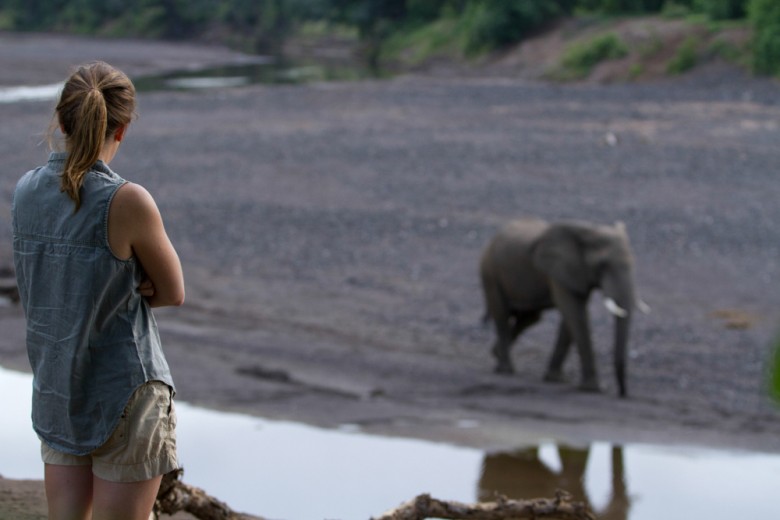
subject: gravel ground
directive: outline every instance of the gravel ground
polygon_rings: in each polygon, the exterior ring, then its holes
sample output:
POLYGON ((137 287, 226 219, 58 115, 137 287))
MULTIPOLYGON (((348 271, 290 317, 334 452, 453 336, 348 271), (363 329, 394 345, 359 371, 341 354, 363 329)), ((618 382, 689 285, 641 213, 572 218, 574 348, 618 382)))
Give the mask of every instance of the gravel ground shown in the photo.
MULTIPOLYGON (((590 441, 682 443, 780 451, 780 414, 766 391, 766 369, 780 308, 780 293, 774 289, 779 267, 780 85, 775 81, 747 78, 730 68, 713 67, 674 81, 612 86, 542 84, 514 77, 446 78, 407 76, 390 80, 140 94, 140 116, 111 167, 154 193, 185 268, 189 299, 183 308, 161 310, 157 316, 182 401, 325 426, 355 424, 365 431, 429 438, 489 449, 510 448, 533 436, 590 441), (635 252, 638 291, 653 310, 633 322, 628 399, 618 400, 610 364, 612 324, 597 294, 592 301, 592 324, 604 392, 595 396, 576 392, 577 359, 568 360, 569 383, 554 386, 540 382, 558 320, 552 311, 512 351, 518 373, 509 377, 493 374, 489 349, 494 333, 479 322, 484 309, 476 272, 480 252, 499 225, 520 216, 626 223, 635 252)), ((10 195, 18 175, 46 159, 46 148, 37 144, 53 110, 50 102, 0 104, 0 152, 0 265, 10 263, 10 195)), ((17 307, 0 307, 0 364, 26 370, 22 317, 17 307)), ((123 68, 160 55, 141 45, 129 59, 125 43, 121 52, 102 49, 100 56, 123 68)), ((46 60, 79 61, 96 56, 61 44, 37 50, 46 60)), ((40 78, 26 69, 5 84, 24 84, 40 78)), ((3 63, 19 47, 4 43, 3 63)))

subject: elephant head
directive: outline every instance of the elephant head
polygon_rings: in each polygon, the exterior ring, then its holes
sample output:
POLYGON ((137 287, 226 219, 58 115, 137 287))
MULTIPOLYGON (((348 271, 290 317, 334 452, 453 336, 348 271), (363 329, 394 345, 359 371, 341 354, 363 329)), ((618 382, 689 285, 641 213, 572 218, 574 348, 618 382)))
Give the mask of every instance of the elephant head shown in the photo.
POLYGON ((578 345, 583 369, 583 388, 596 389, 598 385, 588 327, 586 309, 588 297, 594 289, 601 289, 608 311, 615 316, 614 365, 620 396, 626 396, 626 360, 630 320, 637 303, 633 280, 633 259, 625 227, 621 222, 611 226, 595 226, 590 224, 574 223, 551 224, 537 239, 531 251, 531 258, 533 266, 548 277, 554 303, 562 313, 565 326, 568 330, 561 329, 561 336, 571 335, 568 342, 560 337, 547 374, 553 376, 560 370, 571 339, 578 345))

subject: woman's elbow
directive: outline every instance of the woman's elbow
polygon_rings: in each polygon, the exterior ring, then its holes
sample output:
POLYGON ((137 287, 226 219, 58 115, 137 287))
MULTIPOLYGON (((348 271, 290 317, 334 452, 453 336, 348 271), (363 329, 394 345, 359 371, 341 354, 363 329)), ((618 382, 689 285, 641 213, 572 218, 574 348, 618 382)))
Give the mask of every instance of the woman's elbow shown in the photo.
POLYGON ((169 306, 175 306, 177 307, 183 305, 185 300, 185 295, 184 291, 182 291, 170 300, 169 306))
POLYGON ((185 298, 185 291, 183 287, 181 289, 173 292, 170 296, 168 306, 180 306, 184 304, 185 298))
POLYGON ((160 296, 163 301, 162 305, 167 306, 181 306, 185 300, 185 286, 183 276, 179 276, 171 280, 171 282, 163 285, 164 288, 161 292, 160 296))
POLYGON ((151 307, 179 306, 183 305, 185 298, 185 293, 183 289, 180 291, 175 291, 167 294, 155 293, 155 295, 147 299, 151 307))

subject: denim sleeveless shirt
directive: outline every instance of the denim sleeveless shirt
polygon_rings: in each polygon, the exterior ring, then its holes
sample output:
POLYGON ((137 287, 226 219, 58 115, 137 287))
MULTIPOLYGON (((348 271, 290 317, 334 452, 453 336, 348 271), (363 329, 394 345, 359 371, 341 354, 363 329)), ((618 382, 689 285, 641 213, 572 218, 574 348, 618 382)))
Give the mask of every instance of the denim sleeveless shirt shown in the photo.
POLYGON ((159 380, 173 387, 170 371, 163 353, 156 323, 150 307, 137 288, 143 277, 142 267, 135 257, 125 260, 115 257, 108 245, 108 211, 112 198, 125 181, 99 160, 87 174, 81 189, 81 208, 74 214, 75 204, 59 187, 66 154, 52 153, 46 165, 26 173, 19 181, 13 196, 12 215, 14 258, 17 280, 27 323, 27 350, 33 373, 32 423, 35 431, 43 441, 56 450, 77 455, 85 455, 102 445, 114 430, 127 402, 136 388, 149 380, 159 380))

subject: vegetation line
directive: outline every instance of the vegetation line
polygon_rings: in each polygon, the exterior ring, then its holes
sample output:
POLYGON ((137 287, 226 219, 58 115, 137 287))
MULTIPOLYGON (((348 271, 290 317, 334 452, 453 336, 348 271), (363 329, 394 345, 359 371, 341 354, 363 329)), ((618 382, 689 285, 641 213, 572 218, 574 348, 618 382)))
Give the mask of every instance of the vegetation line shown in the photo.
MULTIPOLYGON (((0 30, 31 31, 57 31, 92 35, 216 41, 249 52, 277 52, 291 36, 311 36, 313 32, 354 36, 368 61, 377 66, 382 60, 404 59, 413 64, 440 52, 468 59, 517 43, 543 30, 561 18, 575 16, 619 17, 654 13, 716 26, 731 23, 745 23, 752 29, 749 65, 758 74, 780 75, 780 3, 776 0, 507 0, 503 1, 487 0, 261 0, 250 2, 243 0, 74 0, 0 0, 0 30)), ((572 51, 567 67, 574 78, 586 71, 594 58, 611 58, 620 53, 620 42, 606 38, 586 50, 572 51)), ((696 42, 687 42, 669 71, 677 74, 695 63, 696 42)))

